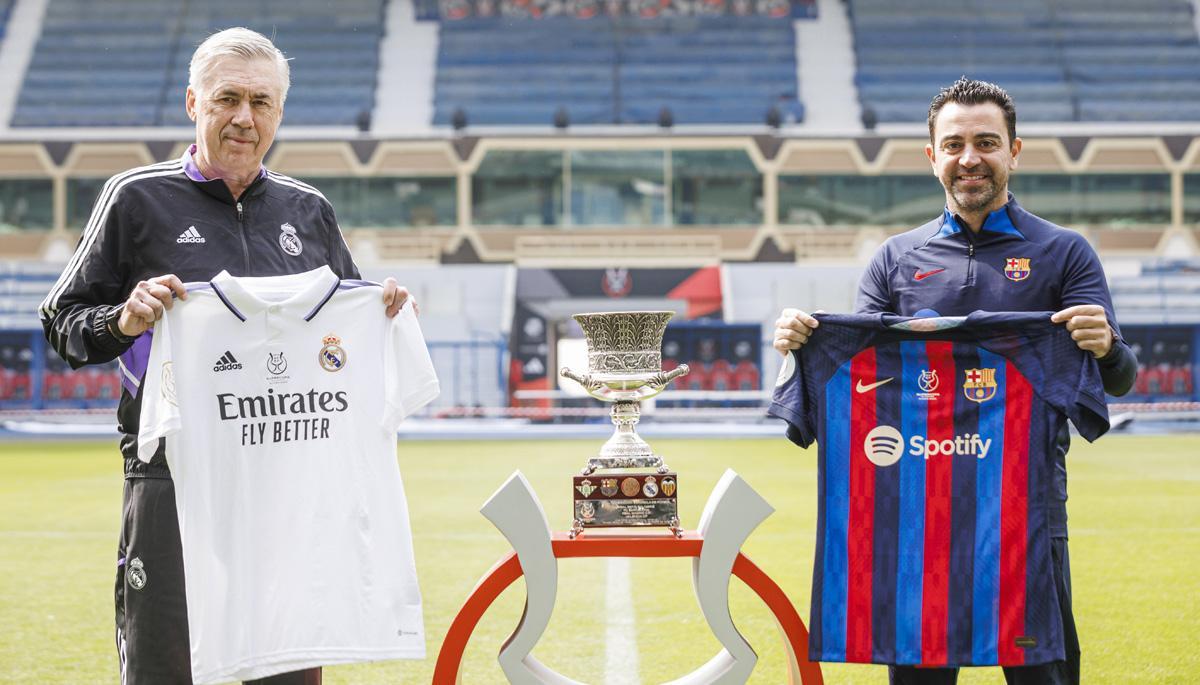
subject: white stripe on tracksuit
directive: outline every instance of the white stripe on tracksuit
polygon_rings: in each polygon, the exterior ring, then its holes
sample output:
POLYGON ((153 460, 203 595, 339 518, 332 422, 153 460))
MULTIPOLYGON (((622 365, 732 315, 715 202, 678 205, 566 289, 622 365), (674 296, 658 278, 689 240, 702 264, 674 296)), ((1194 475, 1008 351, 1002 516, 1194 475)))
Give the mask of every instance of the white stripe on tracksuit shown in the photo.
POLYGON ((101 192, 77 249, 62 274, 40 306, 40 314, 43 320, 49 320, 57 310, 58 299, 76 275, 101 229, 106 222, 119 191, 128 184, 141 179, 172 175, 183 172, 182 162, 178 159, 137 168, 112 177, 106 183, 101 192))

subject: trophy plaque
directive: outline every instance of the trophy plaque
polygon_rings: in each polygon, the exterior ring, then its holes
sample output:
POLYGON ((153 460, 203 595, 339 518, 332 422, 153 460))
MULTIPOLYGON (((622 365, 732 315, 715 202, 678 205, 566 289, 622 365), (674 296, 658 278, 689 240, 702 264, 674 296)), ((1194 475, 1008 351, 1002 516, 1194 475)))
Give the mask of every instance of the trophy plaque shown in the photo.
POLYGON ((678 477, 635 431, 640 418, 640 402, 660 394, 672 380, 689 372, 686 364, 666 372, 661 369, 661 345, 665 328, 673 313, 669 311, 580 313, 573 317, 583 329, 588 347, 588 372, 582 375, 567 368, 561 369, 561 375, 577 382, 593 397, 613 404, 610 412, 614 433, 574 479, 574 517, 571 538, 590 527, 664 526, 680 536, 677 499, 678 477), (654 469, 649 473, 632 469, 654 469))

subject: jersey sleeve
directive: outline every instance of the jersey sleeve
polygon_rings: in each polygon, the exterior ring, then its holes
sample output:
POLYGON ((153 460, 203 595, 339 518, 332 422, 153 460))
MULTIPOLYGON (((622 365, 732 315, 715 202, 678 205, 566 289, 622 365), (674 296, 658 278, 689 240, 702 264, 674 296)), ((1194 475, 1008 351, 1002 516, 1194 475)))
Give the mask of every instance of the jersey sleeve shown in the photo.
POLYGON ((783 419, 787 424, 786 436, 793 442, 802 447, 809 447, 815 440, 815 422, 813 418, 815 407, 808 399, 807 386, 801 354, 804 348, 793 351, 786 357, 775 386, 772 402, 767 412, 768 416, 783 419))
POLYGON ((145 376, 141 386, 141 408, 137 441, 137 455, 141 461, 149 463, 157 450, 160 439, 181 430, 181 416, 178 404, 171 340, 171 321, 182 313, 184 306, 177 306, 168 312, 155 324, 150 353, 145 376))
POLYGON ((385 430, 395 430, 401 422, 437 397, 440 391, 439 383, 411 301, 389 322, 384 364, 385 408, 383 422, 385 430))
POLYGON ((1110 427, 1107 407, 1099 365, 1092 354, 1079 350, 1065 328, 1059 327, 1054 332, 1055 363, 1047 370, 1051 375, 1057 388, 1050 393, 1052 401, 1072 422, 1085 439, 1093 441, 1105 433, 1110 427))

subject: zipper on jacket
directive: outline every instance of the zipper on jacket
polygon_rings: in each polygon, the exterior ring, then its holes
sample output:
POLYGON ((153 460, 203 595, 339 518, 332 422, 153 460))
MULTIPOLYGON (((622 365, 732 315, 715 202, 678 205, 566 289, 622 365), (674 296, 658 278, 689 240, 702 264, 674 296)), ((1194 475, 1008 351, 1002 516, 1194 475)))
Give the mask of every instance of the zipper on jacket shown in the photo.
POLYGON ((975 284, 975 244, 968 239, 968 252, 967 250, 968 259, 966 279, 966 285, 970 286, 975 284))
POLYGON ((250 270, 248 245, 246 235, 246 229, 244 219, 244 210, 242 202, 239 199, 236 203, 237 218, 240 238, 243 250, 244 264, 244 273, 248 274, 250 270))

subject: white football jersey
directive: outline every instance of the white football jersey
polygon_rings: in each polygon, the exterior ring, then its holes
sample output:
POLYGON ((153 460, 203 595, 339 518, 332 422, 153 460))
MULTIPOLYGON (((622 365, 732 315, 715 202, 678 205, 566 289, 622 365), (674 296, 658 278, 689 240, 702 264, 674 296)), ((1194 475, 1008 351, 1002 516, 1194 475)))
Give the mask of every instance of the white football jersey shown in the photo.
POLYGON ((197 685, 254 678, 321 665, 425 656, 423 621, 407 508, 396 457, 397 424, 436 397, 440 387, 411 303, 388 320, 377 283, 341 281, 327 266, 301 275, 236 279, 224 271, 207 284, 191 284, 187 300, 177 302, 156 325, 142 395, 138 456, 148 462, 163 436, 175 487, 184 561, 193 679, 197 685))

